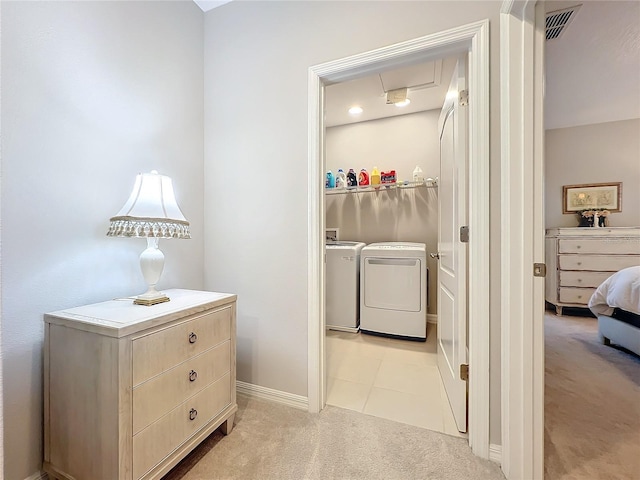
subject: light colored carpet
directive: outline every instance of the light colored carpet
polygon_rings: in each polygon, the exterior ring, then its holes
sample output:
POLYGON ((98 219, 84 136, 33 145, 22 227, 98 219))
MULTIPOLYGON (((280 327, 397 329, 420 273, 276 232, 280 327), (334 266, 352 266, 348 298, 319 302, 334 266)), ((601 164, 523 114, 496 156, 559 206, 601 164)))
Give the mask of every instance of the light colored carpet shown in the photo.
POLYGON ((374 480, 378 479, 393 480, 435 479, 442 480, 505 480, 497 464, 480 459, 472 454, 466 440, 328 405, 321 413, 316 415, 271 402, 239 395, 235 427, 229 436, 225 437, 217 431, 213 434, 169 473, 163 480, 294 480, 317 479, 374 480))
POLYGON ((628 352, 600 344, 597 337, 597 319, 589 317, 574 317, 545 314, 545 480, 597 479, 602 480, 640 479, 640 357, 628 352))

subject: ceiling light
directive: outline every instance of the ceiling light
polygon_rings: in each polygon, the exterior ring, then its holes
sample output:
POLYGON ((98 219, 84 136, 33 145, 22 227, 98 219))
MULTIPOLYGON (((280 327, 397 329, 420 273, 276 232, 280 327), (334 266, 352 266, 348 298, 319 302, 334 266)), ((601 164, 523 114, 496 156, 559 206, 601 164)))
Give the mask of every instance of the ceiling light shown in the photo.
POLYGON ((411 99, 407 98, 403 100, 395 103, 394 105, 397 107, 402 107, 406 106, 410 104, 410 100, 411 99))
POLYGON ((363 112, 363 108, 359 106, 354 106, 350 108, 349 108, 348 112, 350 113, 348 114, 356 115, 360 114, 363 112))

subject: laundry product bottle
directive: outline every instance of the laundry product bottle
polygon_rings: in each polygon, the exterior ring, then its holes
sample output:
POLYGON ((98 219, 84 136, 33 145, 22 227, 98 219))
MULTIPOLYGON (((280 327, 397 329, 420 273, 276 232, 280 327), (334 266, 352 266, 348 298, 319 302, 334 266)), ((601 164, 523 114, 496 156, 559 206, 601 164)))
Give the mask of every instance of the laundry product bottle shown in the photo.
POLYGON ((336 175, 335 182, 336 189, 337 188, 345 188, 347 184, 346 182, 347 182, 346 176, 343 170, 344 169, 339 169, 336 175))
POLYGON ((422 183, 424 182, 424 175, 422 170, 420 166, 416 166, 413 172, 413 182, 417 182, 422 183))
POLYGON ((369 175, 366 169, 363 168, 359 173, 358 184, 361 186, 365 186, 369 185, 369 175))
POLYGON ((347 187, 352 188, 357 187, 357 178, 354 169, 351 168, 347 174, 346 178, 347 186, 347 187))
POLYGON ((373 170, 372 170, 370 179, 371 185, 379 185, 381 182, 381 177, 380 172, 376 166, 374 166, 373 170))
POLYGON ((335 178, 331 170, 329 170, 326 175, 326 182, 325 187, 328 188, 335 188, 335 178))
POLYGON ((396 174, 395 170, 391 170, 389 171, 380 173, 381 181, 382 184, 386 184, 395 183, 396 181, 396 174))

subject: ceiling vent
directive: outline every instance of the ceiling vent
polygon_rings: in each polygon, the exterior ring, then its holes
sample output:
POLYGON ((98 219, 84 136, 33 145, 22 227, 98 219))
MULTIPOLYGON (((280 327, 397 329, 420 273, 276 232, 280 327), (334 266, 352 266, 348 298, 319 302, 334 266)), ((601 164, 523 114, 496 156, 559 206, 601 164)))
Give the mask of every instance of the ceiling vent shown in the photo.
POLYGON ((551 40, 559 38, 571 22, 575 17, 581 5, 577 5, 572 7, 547 13, 546 16, 546 40, 551 40))

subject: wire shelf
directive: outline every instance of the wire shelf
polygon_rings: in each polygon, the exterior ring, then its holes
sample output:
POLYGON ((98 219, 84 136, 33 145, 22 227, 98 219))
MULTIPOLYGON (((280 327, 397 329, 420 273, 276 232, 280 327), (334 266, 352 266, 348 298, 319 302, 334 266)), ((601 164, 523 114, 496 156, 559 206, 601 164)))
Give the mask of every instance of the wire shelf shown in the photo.
POLYGON ((400 190, 417 188, 421 187, 433 189, 433 188, 437 188, 437 180, 426 182, 427 181, 415 182, 412 181, 381 184, 373 186, 373 185, 337 188, 325 188, 325 195, 331 195, 350 194, 380 192, 388 192, 392 190, 400 190))

